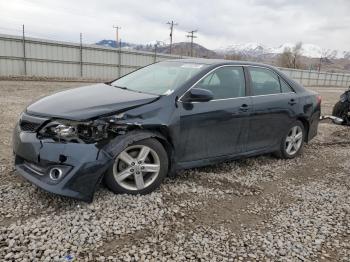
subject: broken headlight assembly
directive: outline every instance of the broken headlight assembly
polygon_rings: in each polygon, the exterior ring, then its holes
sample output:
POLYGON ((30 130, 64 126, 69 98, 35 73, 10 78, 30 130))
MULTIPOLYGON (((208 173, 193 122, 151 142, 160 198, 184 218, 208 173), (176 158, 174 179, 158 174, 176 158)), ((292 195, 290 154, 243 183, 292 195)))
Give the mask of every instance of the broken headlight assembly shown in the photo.
POLYGON ((58 120, 52 121, 42 127, 38 133, 38 136, 42 138, 49 138, 53 139, 57 141, 65 142, 86 143, 93 143, 116 136, 117 135, 124 134, 127 128, 127 126, 120 124, 115 123, 114 119, 106 118, 108 119, 100 119, 83 122, 62 120, 58 120))

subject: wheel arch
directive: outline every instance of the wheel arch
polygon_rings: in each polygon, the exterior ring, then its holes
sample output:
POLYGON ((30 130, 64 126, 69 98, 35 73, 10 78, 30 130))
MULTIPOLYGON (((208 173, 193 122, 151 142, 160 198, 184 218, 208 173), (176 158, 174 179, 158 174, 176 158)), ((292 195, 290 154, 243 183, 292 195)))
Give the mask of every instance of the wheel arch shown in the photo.
POLYGON ((304 117, 298 117, 297 120, 300 121, 303 125, 305 133, 304 140, 306 142, 310 141, 309 140, 309 132, 310 126, 308 120, 304 117))
POLYGON ((114 158, 127 147, 132 144, 138 141, 144 140, 149 138, 153 138, 160 142, 164 148, 167 154, 169 166, 168 167, 168 175, 172 175, 174 166, 173 161, 174 151, 174 147, 172 143, 167 129, 159 126, 160 127, 153 127, 148 129, 144 129, 138 128, 132 130, 123 135, 118 136, 111 140, 103 149, 108 153, 114 158))

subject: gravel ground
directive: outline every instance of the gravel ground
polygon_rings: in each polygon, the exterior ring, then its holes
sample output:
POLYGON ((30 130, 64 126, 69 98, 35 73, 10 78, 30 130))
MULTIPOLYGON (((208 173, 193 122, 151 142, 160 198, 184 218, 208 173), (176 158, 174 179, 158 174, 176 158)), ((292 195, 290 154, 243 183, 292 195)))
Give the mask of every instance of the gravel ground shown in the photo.
MULTIPOLYGON (((318 137, 305 147, 302 155, 292 161, 279 160, 269 155, 221 164, 214 166, 180 172, 178 177, 166 181, 158 191, 146 196, 115 195, 102 186, 96 194, 94 202, 89 204, 45 193, 19 177, 13 169, 11 147, 11 132, 18 115, 28 103, 42 96, 67 88, 83 85, 79 83, 0 81, 1 98, 0 149, 0 260, 11 261, 182 261, 186 260, 201 261, 350 261, 350 180, 348 171, 350 166, 350 133, 347 128, 326 123, 320 125, 318 137)), ((315 89, 323 95, 323 113, 329 113, 342 90, 334 88, 315 89)))

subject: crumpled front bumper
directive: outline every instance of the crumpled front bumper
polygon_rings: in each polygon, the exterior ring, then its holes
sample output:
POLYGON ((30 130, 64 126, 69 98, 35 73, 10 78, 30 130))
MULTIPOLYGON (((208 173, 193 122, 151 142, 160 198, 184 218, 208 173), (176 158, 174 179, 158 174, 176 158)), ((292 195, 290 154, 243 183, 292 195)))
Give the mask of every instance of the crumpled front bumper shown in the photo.
POLYGON ((19 174, 21 175, 32 183, 45 190, 56 194, 70 197, 88 202, 92 201, 95 190, 103 175, 113 162, 113 158, 102 149, 97 148, 95 144, 69 143, 59 143, 50 139, 39 140, 35 132, 22 132, 17 124, 15 128, 13 136, 13 149, 15 156, 15 167, 19 174), (60 180, 56 181, 50 179, 49 174, 50 168, 63 166, 66 171, 60 180))

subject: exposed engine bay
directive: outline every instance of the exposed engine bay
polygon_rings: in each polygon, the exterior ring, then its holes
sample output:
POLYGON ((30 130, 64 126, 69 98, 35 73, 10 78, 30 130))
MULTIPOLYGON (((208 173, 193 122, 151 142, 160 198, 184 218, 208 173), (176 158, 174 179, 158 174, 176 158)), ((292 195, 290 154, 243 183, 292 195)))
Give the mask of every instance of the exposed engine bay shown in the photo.
POLYGON ((51 121, 45 125, 39 130, 38 134, 38 138, 50 138, 60 142, 83 143, 89 144, 113 138, 118 135, 122 135, 126 133, 127 130, 131 130, 133 126, 126 124, 118 124, 117 121, 120 120, 121 115, 115 115, 117 116, 112 116, 84 122, 65 120, 58 120, 51 121))

